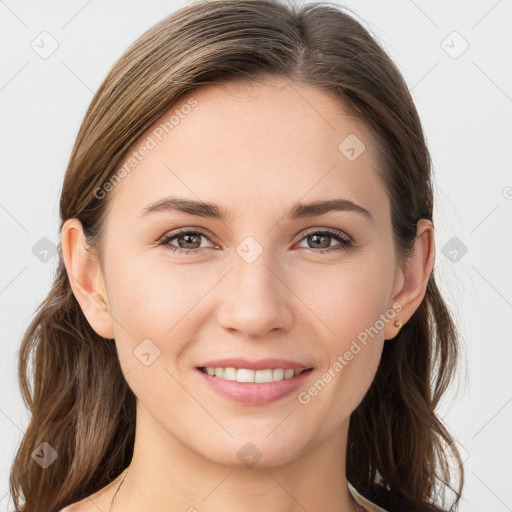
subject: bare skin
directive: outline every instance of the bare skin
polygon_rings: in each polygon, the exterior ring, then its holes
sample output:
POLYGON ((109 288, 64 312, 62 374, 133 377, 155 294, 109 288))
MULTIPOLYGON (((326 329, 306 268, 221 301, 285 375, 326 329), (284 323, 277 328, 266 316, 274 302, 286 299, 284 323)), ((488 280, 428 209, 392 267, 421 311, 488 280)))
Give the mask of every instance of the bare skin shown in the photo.
MULTIPOLYGON (((279 81, 241 86, 208 86, 191 92, 198 104, 108 194, 109 206, 103 264, 85 252, 80 221, 70 218, 62 229, 62 250, 72 289, 93 329, 101 336, 115 340, 125 378, 138 399, 134 457, 112 510, 116 512, 149 511, 299 511, 350 512, 356 510, 347 486, 344 463, 350 416, 369 388, 378 365, 384 343, 399 332, 393 321, 406 322, 421 303, 434 260, 434 234, 431 222, 422 219, 417 226, 416 251, 403 269, 397 262, 392 235, 389 197, 379 176, 375 140, 362 122, 347 115, 332 97, 309 85, 279 81), (308 391, 352 346, 358 335, 376 322, 397 303, 401 309, 360 349, 308 403, 300 403, 296 391, 267 405, 245 405, 220 396, 207 385, 196 367, 206 360, 237 356, 253 360, 271 357, 300 361, 313 369, 300 391, 308 391), (212 202, 230 215, 221 220, 170 210, 141 215, 148 205, 167 196, 212 202), (283 216, 295 203, 344 198, 366 209, 372 217, 350 209, 294 219, 283 216), (352 133, 365 144, 365 150, 352 162, 337 146, 352 133), (133 352, 147 338, 161 351, 148 367, 133 352), (247 467, 237 454, 250 441, 261 455, 255 466, 247 467), (156 244, 164 235, 182 228, 203 230, 201 236, 177 236, 165 246, 156 244), (325 228, 350 236, 353 244, 345 248, 325 228), (238 248, 263 251, 249 264, 238 248), (169 246, 180 247, 189 254, 170 252, 169 246)), ((119 480, 68 509, 75 511, 108 511, 119 480)), ((138 150, 155 127, 150 128, 133 149, 138 150)), ((172 112, 187 102, 188 95, 173 106, 172 112)))

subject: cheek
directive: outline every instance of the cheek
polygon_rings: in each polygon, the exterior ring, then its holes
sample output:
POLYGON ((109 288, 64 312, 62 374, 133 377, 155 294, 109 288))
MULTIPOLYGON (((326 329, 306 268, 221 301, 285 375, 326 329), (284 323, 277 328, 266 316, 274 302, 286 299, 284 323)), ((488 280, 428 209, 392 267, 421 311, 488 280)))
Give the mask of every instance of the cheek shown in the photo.
POLYGON ((120 360, 128 380, 131 371, 131 378, 142 371, 146 374, 152 373, 157 367, 166 366, 162 362, 174 359, 181 350, 180 341, 187 339, 176 333, 185 322, 180 322, 190 308, 190 303, 194 300, 195 294, 190 288, 184 290, 184 285, 177 272, 166 272, 153 265, 144 264, 135 258, 130 260, 118 260, 111 270, 109 284, 109 299, 114 325, 116 344, 120 360), (171 338, 174 343, 165 342, 171 338))
POLYGON ((187 396, 177 382, 181 382, 183 377, 178 366, 181 356, 194 336, 191 329, 194 307, 209 288, 206 283, 192 277, 189 271, 183 272, 184 267, 173 268, 163 265, 148 265, 146 260, 143 265, 135 259, 131 261, 118 261, 116 266, 111 271, 110 285, 114 300, 111 302, 116 344, 121 366, 128 384, 138 398, 158 416, 158 411, 170 414, 173 407, 186 407, 191 405, 187 402, 187 396))
POLYGON ((325 353, 325 360, 313 387, 305 391, 312 397, 320 394, 324 397, 319 400, 326 408, 334 404, 340 421, 347 412, 355 409, 366 393, 372 382, 380 361, 384 340, 384 327, 390 320, 384 315, 390 306, 387 302, 391 280, 391 266, 382 254, 368 254, 363 259, 349 261, 335 269, 331 268, 304 279, 301 283, 303 297, 308 297, 306 302, 317 318, 319 344, 325 353))
MULTIPOLYGON (((122 367, 128 382, 136 394, 151 396, 155 389, 166 389, 168 393, 175 393, 169 387, 170 373, 179 379, 186 378, 189 365, 186 355, 204 327, 205 314, 210 315, 215 310, 209 307, 206 313, 205 306, 209 305, 208 294, 223 274, 222 270, 210 265, 178 264, 172 263, 162 254, 158 254, 150 263, 148 257, 135 257, 117 260, 116 265, 109 269, 111 278, 109 283, 113 295, 112 308, 116 345, 122 367)), ((175 400, 182 399, 177 385, 175 400)))
MULTIPOLYGON (((365 329, 375 325, 380 316, 391 305, 387 303, 392 279, 392 268, 386 256, 376 251, 363 254, 351 255, 337 265, 303 266, 297 273, 294 289, 310 311, 307 317, 316 317, 323 340, 332 341, 329 345, 341 349, 365 329)), ((376 328, 382 328, 379 322, 376 328)))
POLYGON ((111 286, 113 293, 112 313, 122 326, 118 328, 120 336, 126 336, 128 331, 130 336, 135 340, 141 337, 152 337, 162 341, 168 337, 174 337, 173 332, 179 328, 191 310, 207 293, 212 284, 195 265, 186 265, 166 264, 165 260, 156 259, 151 262, 146 256, 118 262, 111 270, 111 286))

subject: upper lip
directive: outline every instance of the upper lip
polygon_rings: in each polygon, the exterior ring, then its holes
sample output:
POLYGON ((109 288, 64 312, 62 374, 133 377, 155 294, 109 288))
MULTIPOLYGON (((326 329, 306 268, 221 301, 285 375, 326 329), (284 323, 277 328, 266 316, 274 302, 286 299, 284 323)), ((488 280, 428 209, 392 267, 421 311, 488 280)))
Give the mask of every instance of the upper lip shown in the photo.
POLYGON ((282 359, 270 358, 255 360, 251 360, 244 358, 230 358, 226 359, 220 359, 207 361, 198 366, 198 368, 215 367, 220 367, 225 368, 230 367, 256 370, 273 369, 280 368, 284 369, 303 370, 311 368, 311 366, 294 361, 282 359))

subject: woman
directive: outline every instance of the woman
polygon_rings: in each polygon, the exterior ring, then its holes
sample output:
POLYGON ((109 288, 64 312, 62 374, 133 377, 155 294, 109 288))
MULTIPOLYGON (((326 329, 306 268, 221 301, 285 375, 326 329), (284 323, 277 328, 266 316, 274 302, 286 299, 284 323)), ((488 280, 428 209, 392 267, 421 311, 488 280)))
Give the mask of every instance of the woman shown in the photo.
POLYGON ((435 409, 455 370, 458 343, 455 327, 434 279, 434 242, 431 164, 418 115, 402 76, 385 52, 361 25, 337 6, 325 3, 293 7, 277 1, 219 0, 190 5, 170 15, 141 36, 116 63, 93 99, 76 140, 62 187, 60 261, 56 281, 24 336, 19 358, 21 388, 33 416, 15 458, 11 474, 11 490, 17 512, 56 511, 217 510, 440 511, 456 507, 462 493, 463 469, 458 451, 435 409), (450 473, 448 459, 457 461, 458 475, 450 473))

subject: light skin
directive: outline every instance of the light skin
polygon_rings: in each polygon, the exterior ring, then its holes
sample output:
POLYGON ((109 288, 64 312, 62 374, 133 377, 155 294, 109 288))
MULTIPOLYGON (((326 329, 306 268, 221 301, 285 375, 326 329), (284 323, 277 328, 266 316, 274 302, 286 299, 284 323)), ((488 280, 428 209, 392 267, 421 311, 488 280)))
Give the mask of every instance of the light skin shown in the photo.
MULTIPOLYGON (((415 252, 403 268, 398 264, 392 237, 390 201, 379 175, 375 140, 362 122, 347 115, 335 99, 310 85, 278 81, 240 86, 209 86, 192 91, 198 105, 174 127, 110 193, 103 264, 92 254, 86 254, 80 221, 70 218, 62 228, 62 250, 72 289, 88 321, 98 334, 115 341, 125 378, 138 399, 134 457, 112 511, 210 511, 357 511, 348 491, 344 465, 350 415, 367 392, 377 368, 384 343, 398 334, 393 321, 406 322, 421 303, 434 260, 434 233, 430 220, 418 222, 415 252), (206 385, 196 367, 206 360, 237 356, 252 359, 272 357, 301 361, 314 369, 300 391, 309 389, 349 348, 358 335, 399 302, 401 309, 308 404, 300 404, 296 392, 264 406, 250 406, 221 397, 206 385), (230 214, 222 220, 166 210, 142 215, 148 205, 169 196, 214 203, 230 214), (368 210, 372 218, 355 211, 333 211, 312 217, 290 219, 283 216, 295 203, 345 198, 368 210), (190 254, 174 253, 157 241, 179 228, 204 230, 205 236, 175 238, 167 244, 182 248, 190 254), (339 143, 354 133, 367 147, 353 162, 339 151, 339 143), (160 355, 147 367, 132 352, 147 338, 160 349, 160 355), (236 250, 247 237, 253 237, 263 252, 249 264, 236 250), (236 454, 250 441, 262 455, 254 467, 247 467, 236 454), (328 228, 354 239, 350 247, 339 250, 341 243, 324 230, 328 228)), ((72 510, 108 511, 118 481, 79 503, 72 510)), ((133 149, 138 149, 154 127, 150 128, 133 149)), ((187 102, 188 95, 173 106, 172 112, 187 102)))

